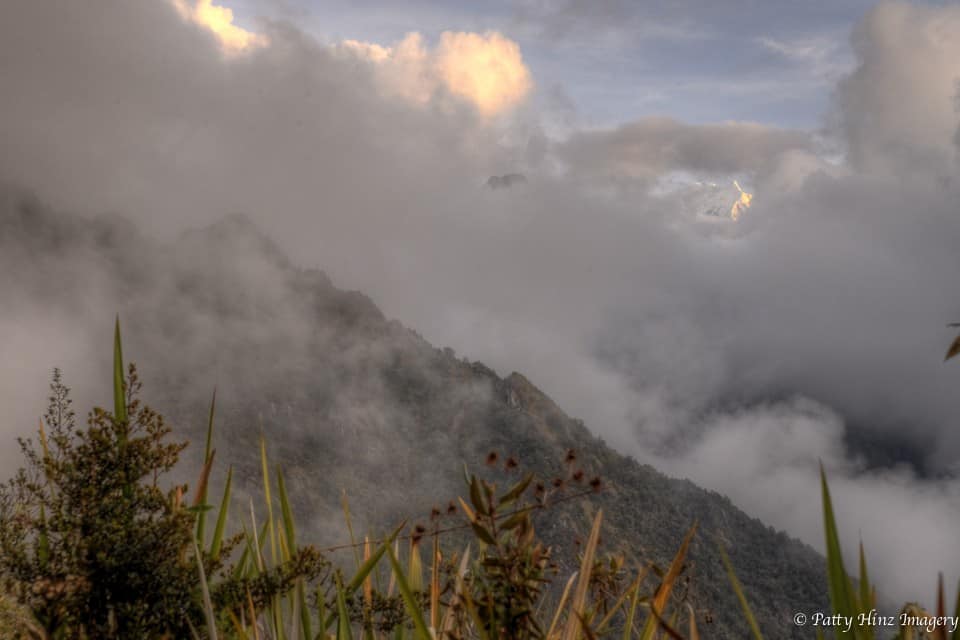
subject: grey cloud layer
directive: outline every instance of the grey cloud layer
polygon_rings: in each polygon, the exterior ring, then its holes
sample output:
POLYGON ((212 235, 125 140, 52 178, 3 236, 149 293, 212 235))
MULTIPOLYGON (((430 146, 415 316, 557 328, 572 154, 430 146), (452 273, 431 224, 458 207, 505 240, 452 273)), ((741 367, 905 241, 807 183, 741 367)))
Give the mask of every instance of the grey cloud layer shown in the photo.
POLYGON ((654 180, 667 172, 681 170, 714 174, 736 174, 758 171, 768 166, 784 151, 811 149, 812 143, 809 134, 778 129, 750 123, 733 123, 702 125, 688 125, 665 117, 651 117, 607 131, 577 133, 558 149, 558 153, 576 174, 588 173, 597 177, 616 176, 654 180))
MULTIPOLYGON (((821 160, 810 135, 744 124, 688 125, 667 119, 648 119, 545 143, 535 110, 521 111, 510 124, 487 125, 467 108, 439 97, 421 109, 386 99, 364 62, 334 55, 289 24, 266 24, 273 46, 235 60, 223 61, 210 35, 183 23, 166 3, 12 1, 0 9, 0 177, 35 190, 54 206, 81 212, 122 212, 162 237, 239 210, 248 213, 300 263, 326 268, 340 286, 357 287, 429 339, 506 370, 519 369, 609 441, 663 468, 724 490, 756 513, 819 544, 815 460, 822 457, 835 475, 845 532, 876 530, 877 512, 938 514, 930 531, 890 523, 878 550, 879 572, 901 596, 932 586, 932 567, 915 565, 896 549, 920 545, 955 575, 960 557, 943 533, 960 527, 954 480, 920 480, 908 469, 868 470, 844 449, 845 424, 867 440, 905 435, 919 442, 929 468, 947 472, 960 448, 952 423, 960 411, 960 369, 939 363, 950 335, 942 325, 960 317, 954 282, 960 266, 955 97, 960 41, 955 9, 886 5, 871 13, 855 34, 859 68, 839 86, 834 132, 849 161, 821 160), (646 189, 660 174, 673 171, 750 174, 757 203, 738 226, 707 224, 682 207, 679 194, 652 195, 646 189), (530 179, 524 188, 490 192, 481 188, 488 175, 524 170, 530 179)), ((2 375, 5 397, 16 398, 56 363, 61 342, 82 352, 104 321, 90 303, 67 341, 60 322, 35 322, 45 306, 17 277, 3 281, 20 302, 0 312, 11 357, 2 375), (34 347, 53 339, 38 359, 34 347)), ((197 341, 218 328, 195 323, 197 341)))

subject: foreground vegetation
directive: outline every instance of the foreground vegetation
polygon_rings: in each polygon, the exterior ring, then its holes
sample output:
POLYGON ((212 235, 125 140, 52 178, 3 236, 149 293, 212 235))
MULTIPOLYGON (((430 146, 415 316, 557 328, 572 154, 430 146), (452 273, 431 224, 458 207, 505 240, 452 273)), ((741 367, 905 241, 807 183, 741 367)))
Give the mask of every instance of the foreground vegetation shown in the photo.
MULTIPOLYGON (((253 502, 231 510, 232 469, 227 468, 218 504, 207 495, 214 472, 214 400, 210 409, 203 463, 195 488, 175 484, 165 490, 161 482, 176 465, 186 444, 169 441, 170 430, 160 415, 140 402, 136 368, 124 366, 118 325, 114 345, 114 410, 93 409, 84 428, 78 428, 67 388, 55 371, 48 410, 39 426, 37 442, 20 441, 27 465, 0 491, 0 638, 243 638, 248 639, 379 638, 458 639, 699 638, 698 615, 688 598, 687 551, 698 527, 693 523, 667 567, 646 563, 630 566, 622 555, 602 553, 603 511, 594 512, 589 536, 582 542, 577 572, 563 576, 534 528, 534 518, 549 518, 552 506, 602 490, 602 482, 571 467, 568 477, 546 479, 523 473, 515 460, 491 454, 487 461, 514 474, 514 482, 504 490, 464 469, 465 495, 437 508, 421 523, 400 523, 383 537, 356 539, 346 501, 343 507, 350 543, 323 550, 300 544, 281 468, 271 470, 263 437, 259 442, 263 493, 259 509, 253 502)), ((857 617, 877 607, 861 549, 859 582, 852 581, 844 567, 826 477, 822 478, 829 592, 834 614, 857 617)), ((723 547, 719 552, 753 637, 763 637, 723 547)), ((878 635, 872 625, 854 625, 850 630, 827 628, 837 636, 868 640, 878 635)), ((929 629, 907 625, 899 630, 901 637, 947 637, 944 627, 929 629)), ((944 611, 942 584, 937 613, 944 611)), ((916 604, 904 610, 925 615, 916 604)))

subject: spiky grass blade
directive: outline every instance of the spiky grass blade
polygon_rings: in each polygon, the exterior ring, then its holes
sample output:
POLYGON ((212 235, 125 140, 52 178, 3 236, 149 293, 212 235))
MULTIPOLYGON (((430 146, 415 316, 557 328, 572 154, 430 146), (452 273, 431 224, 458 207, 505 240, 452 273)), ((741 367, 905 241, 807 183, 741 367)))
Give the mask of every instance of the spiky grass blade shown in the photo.
MULTIPOLYGON (((214 453, 212 447, 212 442, 216 397, 216 389, 214 389, 208 416, 208 422, 206 436, 204 459, 204 471, 202 475, 202 482, 198 487, 198 504, 205 507, 207 500, 207 482, 212 464, 214 453)), ((202 548, 205 543, 205 532, 207 516, 206 509, 202 508, 198 513, 198 517, 196 537, 202 548)))
MULTIPOLYGON (((636 612, 640 599, 640 585, 642 584, 642 580, 640 580, 632 595, 631 604, 626 619, 624 627, 623 640, 630 640, 634 627, 634 623, 636 612)), ((649 571, 650 566, 649 565, 644 569, 644 574, 649 571)))
POLYGON ((406 576, 412 590, 419 592, 423 590, 423 567, 420 549, 420 544, 411 540, 408 561, 408 567, 406 576))
POLYGON ((346 604, 346 599, 342 583, 338 579, 336 584, 337 592, 337 640, 352 640, 352 635, 351 630, 349 613, 346 604))
MULTIPOLYGON (((363 589, 364 601, 367 606, 372 606, 373 600, 373 583, 372 576, 367 576, 362 582, 363 589)), ((363 547, 363 562, 366 563, 370 561, 371 555, 371 545, 369 537, 365 535, 363 547)))
POLYGON ((309 640, 313 638, 312 627, 312 622, 309 609, 307 606, 306 589, 306 582, 302 579, 298 581, 296 590, 297 606, 299 610, 301 629, 305 640, 309 640))
POLYGON ((253 602, 252 595, 248 587, 246 591, 248 608, 252 626, 254 633, 254 640, 260 640, 259 627, 253 602))
POLYGON ((870 582, 862 539, 859 546, 859 564, 860 568, 859 583, 860 611, 868 611, 874 607, 873 597, 870 582))
POLYGON ((617 600, 606 615, 597 626, 597 631, 601 633, 605 632, 607 625, 609 625, 624 606, 626 602, 632 595, 635 590, 639 589, 640 585, 647 574, 649 570, 649 566, 643 569, 638 575, 631 587, 624 591, 617 600))
POLYGON ((275 567, 278 561, 276 535, 274 525, 274 521, 270 482, 266 449, 265 438, 261 429, 260 442, 260 446, 262 477, 264 485, 264 495, 267 511, 268 534, 270 545, 272 563, 275 567))
POLYGON ((958 335, 951 344, 946 353, 944 360, 945 362, 951 359, 960 354, 960 335, 958 335))
MULTIPOLYGON (((826 547, 828 581, 830 598, 834 613, 845 617, 856 616, 856 611, 853 602, 850 580, 844 566, 838 532, 828 485, 824 469, 821 463, 820 468, 826 547)), ((835 631, 840 638, 852 638, 855 634, 839 626, 835 631)))
POLYGON ((121 334, 120 330, 119 315, 117 315, 115 325, 113 367, 114 416, 117 421, 125 423, 128 419, 127 413, 122 348, 121 334))
POLYGON ((202 556, 199 547, 194 540, 194 552, 197 563, 205 616, 208 636, 210 640, 217 640, 216 615, 214 610, 205 572, 203 565, 202 556))
POLYGON ((656 624, 671 638, 675 640, 685 640, 683 637, 674 627, 676 623, 676 613, 670 622, 666 621, 656 610, 651 609, 651 619, 655 619, 656 624))
POLYGON ((406 525, 406 522, 400 524, 360 567, 346 587, 347 593, 352 593, 358 589, 378 564, 383 556, 394 542, 396 538, 406 525))
MULTIPOLYGON (((394 543, 396 538, 406 525, 404 521, 391 534, 361 566, 345 587, 344 589, 347 594, 351 594, 361 587, 379 563, 381 559, 394 543)), ((328 615, 322 612, 318 619, 322 622, 322 630, 330 629, 336 618, 332 612, 328 615)), ((393 572, 391 572, 391 587, 387 595, 392 595, 392 586, 394 578, 393 572)), ((318 606, 323 605, 323 600, 318 591, 318 606)))
MULTIPOLYGON (((860 571, 859 584, 859 592, 853 589, 851 591, 855 596, 856 614, 866 614, 876 607, 876 600, 875 591, 870 583, 863 543, 861 539, 859 546, 859 567, 860 571)), ((873 640, 875 636, 874 628, 870 625, 858 625, 854 631, 854 635, 861 640, 873 640)))
POLYGON ((279 495, 284 529, 287 544, 292 554, 296 549, 295 526, 292 510, 286 489, 283 473, 278 465, 277 470, 278 491, 279 495))
POLYGON ((559 601, 555 609, 554 615, 545 637, 548 638, 553 638, 554 634, 566 605, 569 595, 578 576, 578 572, 574 572, 569 578, 566 583, 559 601))
POLYGON ((210 554, 214 559, 218 559, 220 554, 228 515, 232 484, 232 465, 228 470, 224 490, 210 548, 210 554))
POLYGON ((433 640, 413 591, 405 576, 398 560, 392 548, 388 547, 387 552, 399 590, 407 608, 408 612, 414 625, 415 637, 419 640, 433 640))
POLYGON ((720 544, 719 549, 720 556, 734 591, 737 597, 744 615, 750 628, 752 636, 756 640, 763 640, 763 638, 758 625, 744 593, 742 586, 736 574, 732 564, 724 548, 720 544))
POLYGON ((688 640, 699 640, 700 638, 696 622, 696 614, 692 606, 688 601, 687 605, 689 618, 688 631, 688 640))
MULTIPOLYGON (((119 315, 117 315, 115 324, 113 370, 114 419, 121 428, 118 437, 118 443, 121 451, 125 450, 128 436, 129 423, 126 400, 121 334, 120 330, 119 315)), ((133 493, 133 488, 129 478, 125 478, 126 472, 120 471, 124 481, 122 492, 125 499, 130 499, 133 493)))
MULTIPOLYGON (((290 616, 289 632, 287 637, 291 640, 300 640, 300 632, 302 623, 302 619, 300 613, 300 607, 301 601, 299 597, 292 598, 292 612, 290 616)), ((298 579, 296 585, 295 592, 299 596, 299 588, 302 583, 302 579, 298 579)), ((311 640, 308 633, 305 637, 306 640, 311 640)))
MULTIPOLYGON (((468 544, 465 550, 456 574, 453 593, 455 598, 459 598, 462 592, 467 569, 469 565, 470 551, 470 545, 468 544)), ((444 638, 449 631, 453 628, 454 620, 454 606, 448 606, 445 611, 443 620, 440 630, 440 637, 444 638)))
POLYGON ((430 628, 435 634, 439 626, 440 604, 440 570, 441 556, 439 546, 439 537, 435 534, 433 538, 430 589, 430 628))
POLYGON ((347 526, 350 542, 355 562, 355 566, 359 568, 361 564, 361 561, 355 535, 347 494, 344 489, 341 494, 341 505, 344 515, 345 522, 347 526))
POLYGON ((665 608, 675 583, 683 568, 685 559, 689 546, 698 526, 695 521, 686 535, 667 572, 664 576, 654 598, 650 608, 651 612, 647 619, 641 636, 642 640, 649 640, 653 637, 660 622, 660 617, 665 608))
POLYGON ((202 545, 204 536, 203 525, 207 508, 206 501, 209 479, 215 455, 214 450, 207 458, 205 463, 202 468, 198 479, 197 488, 191 506, 198 511, 197 540, 202 545))
POLYGON ((603 514, 603 509, 599 509, 594 519, 591 531, 583 554, 577 586, 571 604, 571 613, 567 621, 562 640, 575 640, 580 630, 581 623, 579 619, 584 616, 586 602, 596 549, 598 545, 603 514))

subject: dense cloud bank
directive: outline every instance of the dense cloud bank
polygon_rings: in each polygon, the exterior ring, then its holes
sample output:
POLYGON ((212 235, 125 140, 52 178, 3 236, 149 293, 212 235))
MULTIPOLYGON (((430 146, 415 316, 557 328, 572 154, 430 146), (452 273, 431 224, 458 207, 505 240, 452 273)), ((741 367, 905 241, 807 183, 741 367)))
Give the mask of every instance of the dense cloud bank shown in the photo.
MULTIPOLYGON (((786 131, 745 123, 689 125, 666 118, 646 118, 611 129, 551 138, 530 101, 493 114, 432 75, 443 66, 416 67, 416 100, 401 99, 403 74, 386 73, 369 48, 324 46, 289 23, 263 21, 257 28, 270 44, 227 55, 212 34, 163 1, 135 3, 12 0, 0 10, 0 181, 33 191, 48 206, 79 215, 120 214, 165 243, 231 213, 244 212, 301 266, 324 268, 338 285, 365 291, 392 317, 501 371, 520 370, 619 450, 728 494, 745 509, 820 546, 817 461, 822 459, 832 478, 847 543, 861 530, 879 578, 899 597, 927 597, 939 568, 955 579, 960 560, 952 536, 960 527, 954 464, 960 445, 954 423, 960 412, 960 369, 940 363, 951 336, 944 323, 960 318, 955 282, 960 266, 957 81, 960 76, 960 8, 885 4, 871 12, 852 34, 859 66, 837 86, 835 106, 819 132, 786 131), (738 224, 705 219, 687 205, 696 179, 719 180, 747 179, 755 204, 738 224), (524 172, 528 183, 495 192, 482 188, 488 175, 524 172), (659 188, 674 175, 685 179, 677 189, 659 188)), ((53 284, 4 244, 0 402, 17 407, 4 431, 27 431, 42 403, 44 377, 54 364, 70 369, 96 360, 117 301, 108 270, 95 252, 78 255, 72 280, 53 284)), ((230 277, 263 280, 257 304, 286 309, 285 290, 241 247, 216 258, 230 277)), ((165 309, 198 344, 214 333, 264 331, 264 326, 211 326, 189 309, 165 309)), ((293 348, 310 321, 290 305, 283 344, 293 348)), ((164 269, 168 259, 145 256, 143 269, 164 269)), ((479 41, 503 45, 518 65, 518 52, 488 34, 479 41)))

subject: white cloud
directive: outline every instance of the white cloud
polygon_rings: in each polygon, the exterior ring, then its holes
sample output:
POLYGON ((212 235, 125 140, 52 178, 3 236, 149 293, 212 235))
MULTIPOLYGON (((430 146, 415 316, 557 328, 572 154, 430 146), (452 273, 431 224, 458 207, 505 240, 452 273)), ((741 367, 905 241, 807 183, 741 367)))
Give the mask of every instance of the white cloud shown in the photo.
POLYGON ((369 60, 374 63, 381 84, 386 90, 419 104, 428 104, 439 91, 444 91, 471 104, 486 118, 509 110, 524 102, 532 87, 531 75, 524 62, 518 45, 498 32, 490 31, 483 34, 445 31, 441 34, 439 43, 433 49, 429 49, 420 33, 409 33, 399 42, 389 48, 375 43, 347 40, 339 44, 342 50, 369 60))
POLYGON ((225 53, 229 55, 234 55, 269 44, 269 39, 265 36, 245 29, 235 24, 233 11, 225 6, 214 4, 214 0, 196 0, 193 4, 188 0, 171 0, 182 17, 208 30, 216 37, 225 53))
MULTIPOLYGON (((903 457, 901 442, 915 443, 927 468, 947 473, 960 448, 955 428, 960 370, 939 362, 950 335, 943 324, 960 316, 953 294, 959 270, 954 97, 960 36, 956 9, 883 4, 857 30, 857 70, 840 85, 838 141, 850 148, 849 163, 826 162, 810 134, 742 124, 691 125, 669 120, 645 120, 546 143, 535 113, 523 112, 503 130, 484 126, 469 109, 432 108, 452 98, 498 113, 521 104, 529 89, 517 47, 496 34, 453 34, 432 48, 414 35, 391 47, 349 43, 334 51, 287 24, 264 25, 269 44, 239 56, 220 56, 218 41, 186 22, 169 4, 14 0, 0 8, 0 71, 5 92, 0 108, 0 179, 24 184, 64 211, 123 212, 163 237, 239 210, 249 213, 300 262, 327 269, 338 285, 365 290, 388 311, 432 340, 505 370, 519 369, 607 440, 676 472, 728 491, 734 500, 819 545, 816 457, 829 462, 846 536, 862 526, 867 547, 880 565, 874 577, 902 597, 932 579, 933 564, 955 575, 960 559, 945 537, 958 520, 954 484, 897 470, 875 471, 845 458, 844 433, 903 457), (671 199, 648 191, 659 177, 673 171, 749 174, 756 193, 752 212, 726 233, 704 233, 671 199), (493 192, 481 188, 487 177, 520 169, 529 175, 525 188, 493 192), (906 548, 942 553, 921 564, 907 562, 906 548), (889 509, 925 526, 888 526, 889 509), (816 404, 782 402, 799 394, 816 404)), ((36 339, 4 351, 19 363, 4 368, 5 398, 24 397, 57 359, 28 360, 36 339)), ((4 305, 2 326, 10 336, 51 335, 57 324, 35 323, 4 305)), ((8 258, 4 292, 32 279, 8 258)), ((91 317, 77 343, 103 343, 91 317)), ((197 322, 197 343, 218 329, 197 322)))

